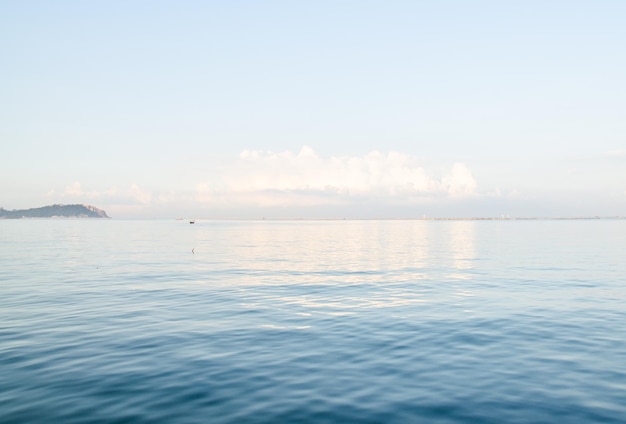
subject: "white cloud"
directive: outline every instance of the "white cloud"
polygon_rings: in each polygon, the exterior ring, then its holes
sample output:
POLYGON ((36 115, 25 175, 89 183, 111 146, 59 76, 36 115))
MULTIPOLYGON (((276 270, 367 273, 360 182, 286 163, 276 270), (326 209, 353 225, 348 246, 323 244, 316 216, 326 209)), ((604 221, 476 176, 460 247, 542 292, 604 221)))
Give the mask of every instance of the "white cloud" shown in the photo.
POLYGON ((471 195, 475 192, 477 184, 471 172, 467 166, 455 162, 449 175, 443 177, 442 181, 446 190, 450 195, 459 196, 471 195))
POLYGON ((471 196, 475 193, 477 184, 469 168, 461 163, 454 164, 448 169, 429 169, 420 165, 418 157, 397 152, 384 153, 373 151, 363 156, 321 157, 309 147, 304 146, 298 153, 246 150, 241 153, 237 162, 216 182, 198 184, 196 188, 197 200, 203 202, 231 202, 263 206, 280 205, 337 204, 360 198, 372 198, 409 203, 414 200, 444 197, 454 198, 471 196))
POLYGON ((132 184, 128 190, 125 194, 127 196, 141 204, 149 204, 152 198, 152 194, 144 191, 139 188, 136 184, 132 184))
POLYGON ((79 182, 75 182, 71 185, 66 187, 64 193, 64 195, 69 196, 81 196, 85 194, 83 191, 79 182))

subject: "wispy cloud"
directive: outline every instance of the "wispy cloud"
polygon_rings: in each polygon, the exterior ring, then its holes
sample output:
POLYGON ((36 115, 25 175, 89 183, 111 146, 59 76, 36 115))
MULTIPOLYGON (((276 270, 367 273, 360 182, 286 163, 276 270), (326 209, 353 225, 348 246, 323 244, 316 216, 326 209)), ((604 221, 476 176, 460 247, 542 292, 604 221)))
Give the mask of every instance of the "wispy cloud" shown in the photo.
POLYGON ((608 152, 607 153, 606 155, 609 157, 618 158, 626 158, 626 148, 622 148, 620 149, 615 149, 608 152))
POLYGON ((52 189, 48 191, 47 195, 52 201, 65 203, 74 202, 78 203, 91 202, 104 202, 108 204, 124 204, 147 205, 152 203, 152 195, 150 192, 140 189, 137 184, 132 184, 126 188, 120 189, 114 186, 104 190, 85 189, 80 182, 77 181, 65 187, 64 190, 59 191, 52 189))

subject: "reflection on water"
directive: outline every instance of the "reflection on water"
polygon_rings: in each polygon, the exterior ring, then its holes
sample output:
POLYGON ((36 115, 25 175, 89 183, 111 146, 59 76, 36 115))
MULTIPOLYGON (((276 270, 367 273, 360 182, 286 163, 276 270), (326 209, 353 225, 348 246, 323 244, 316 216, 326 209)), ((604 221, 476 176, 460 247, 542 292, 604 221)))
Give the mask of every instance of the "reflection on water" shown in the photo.
MULTIPOLYGON (((476 223, 471 221, 453 222, 415 221, 337 221, 236 223, 237 236, 233 238, 233 227, 218 228, 212 223, 193 226, 199 245, 195 246, 194 265, 197 272, 205 272, 209 275, 204 284, 225 284, 226 280, 217 278, 226 274, 239 273, 247 277, 234 282, 250 292, 254 287, 291 284, 304 285, 308 287, 341 287, 339 296, 328 295, 333 289, 308 290, 306 295, 276 297, 275 301, 280 301, 295 314, 321 313, 330 315, 351 314, 371 308, 392 308, 429 302, 432 290, 429 284, 421 284, 425 278, 433 275, 433 270, 441 270, 440 281, 470 279, 476 253, 474 243, 476 223), (345 289, 352 286, 351 294, 346 296, 345 289), (224 269, 225 262, 234 268, 224 269)), ((259 302, 252 302, 247 306, 254 307, 259 302)), ((228 281, 227 286, 232 287, 233 282, 228 281)))
MULTIPOLYGON (((238 272, 244 273, 249 277, 239 282, 249 289, 256 286, 295 284, 311 287, 321 286, 341 287, 341 295, 329 296, 328 289, 310 290, 306 295, 290 296, 281 296, 277 299, 295 310, 296 314, 322 313, 332 315, 356 313, 359 309, 376 308, 387 308, 424 302, 423 289, 419 283, 424 277, 423 269, 436 258, 429 258, 429 244, 433 236, 426 222, 414 221, 406 222, 384 221, 321 221, 304 223, 296 222, 266 222, 249 225, 243 238, 239 237, 237 244, 229 243, 230 251, 218 253, 226 257, 237 258, 238 272), (354 286, 350 296, 346 296, 344 288, 354 286), (290 276, 287 280, 276 275, 290 276), (368 289, 362 291, 365 284, 368 289)), ((194 259, 202 261, 205 256, 215 254, 208 243, 195 251, 206 253, 197 255, 194 259)), ((213 232, 212 226, 206 226, 202 231, 213 232)), ((208 236, 203 239, 215 241, 213 236, 208 236)))
MULTIPOLYGON (((393 308, 398 306, 429 302, 430 287, 420 283, 435 270, 441 270, 441 281, 470 279, 476 255, 474 241, 476 223, 471 221, 431 222, 417 221, 338 221, 237 223, 237 237, 233 237, 233 228, 218 228, 212 223, 193 226, 199 245, 195 246, 194 265, 197 271, 203 270, 214 277, 224 274, 243 273, 247 277, 236 282, 249 290, 253 287, 292 284, 318 286, 362 287, 366 284, 370 285, 367 291, 353 290, 351 296, 328 297, 328 290, 311 291, 308 295, 295 297, 282 296, 278 299, 286 305, 299 305, 302 309, 295 313, 355 314, 359 309, 376 308, 393 308), (224 262, 236 267, 229 269, 223 269, 224 262), (280 275, 291 278, 276 278, 280 275)), ((225 280, 210 278, 204 284, 222 284, 225 280)))
POLYGON ((463 279, 470 279, 471 275, 468 271, 474 268, 474 259, 476 258, 475 245, 475 231, 476 221, 454 221, 450 223, 450 239, 451 239, 449 251, 452 258, 452 262, 451 267, 457 271, 451 275, 452 278, 463 279))

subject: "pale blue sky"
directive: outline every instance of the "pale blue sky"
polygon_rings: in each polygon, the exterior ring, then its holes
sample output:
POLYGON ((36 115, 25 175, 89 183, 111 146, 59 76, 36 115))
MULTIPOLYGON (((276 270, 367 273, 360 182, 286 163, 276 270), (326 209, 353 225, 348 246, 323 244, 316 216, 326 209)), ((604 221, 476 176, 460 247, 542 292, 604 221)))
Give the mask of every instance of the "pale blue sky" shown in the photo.
POLYGON ((626 215, 626 2, 620 1, 318 1, 314 2, 190 1, 57 1, 0 1, 0 206, 11 209, 58 203, 90 203, 105 209, 114 217, 368 217, 471 216, 626 215))

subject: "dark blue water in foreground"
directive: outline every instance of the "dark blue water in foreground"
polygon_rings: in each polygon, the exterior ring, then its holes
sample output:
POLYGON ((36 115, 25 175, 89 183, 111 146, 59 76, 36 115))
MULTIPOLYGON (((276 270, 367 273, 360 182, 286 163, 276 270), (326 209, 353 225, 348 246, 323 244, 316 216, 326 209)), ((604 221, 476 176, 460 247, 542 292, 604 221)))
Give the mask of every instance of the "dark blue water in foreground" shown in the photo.
POLYGON ((547 221, 393 221, 221 222, 78 220, 0 220, 0 422, 93 423, 266 423, 284 422, 459 423, 626 423, 626 220, 547 221))

